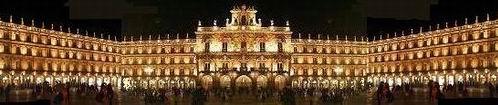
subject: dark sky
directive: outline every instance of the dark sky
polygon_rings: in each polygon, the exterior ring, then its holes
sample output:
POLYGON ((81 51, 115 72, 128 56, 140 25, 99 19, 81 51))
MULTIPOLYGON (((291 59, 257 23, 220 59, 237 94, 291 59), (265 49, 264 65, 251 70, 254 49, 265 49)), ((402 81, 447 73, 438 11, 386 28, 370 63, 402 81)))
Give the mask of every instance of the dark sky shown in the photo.
MULTIPOLYGON (((288 19, 291 23, 291 28, 295 33, 312 34, 337 34, 341 35, 352 34, 366 34, 370 37, 388 33, 400 32, 404 29, 407 33, 411 27, 418 30, 420 26, 426 27, 440 23, 442 24, 447 21, 452 22, 459 20, 461 24, 466 16, 473 20, 475 15, 479 15, 484 21, 486 13, 490 13, 494 20, 498 15, 498 0, 239 0, 255 5, 258 12, 258 17, 263 19, 263 23, 268 24, 271 19, 275 20, 277 24, 281 25, 288 19)), ((47 25, 51 23, 58 25, 76 27, 93 32, 115 35, 140 35, 174 33, 193 33, 196 27, 197 21, 200 20, 207 24, 211 24, 215 19, 222 23, 229 17, 228 13, 235 1, 233 0, 0 0, 0 16, 5 22, 10 14, 18 19, 23 16, 27 20, 34 18, 39 26, 43 20, 47 25)))

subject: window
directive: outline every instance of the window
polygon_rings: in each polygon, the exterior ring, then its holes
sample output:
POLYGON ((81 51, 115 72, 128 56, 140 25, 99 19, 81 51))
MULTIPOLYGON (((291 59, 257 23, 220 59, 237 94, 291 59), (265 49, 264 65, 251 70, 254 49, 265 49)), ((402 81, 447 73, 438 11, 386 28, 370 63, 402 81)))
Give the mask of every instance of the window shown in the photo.
POLYGON ((209 71, 210 69, 210 64, 209 63, 205 63, 204 67, 204 71, 209 71))
POLYGON ((264 42, 260 42, 260 52, 265 52, 265 43, 264 42))
POLYGON ((278 45, 278 52, 283 52, 283 46, 281 42, 279 42, 278 45))
POLYGON ((279 71, 283 71, 283 65, 280 61, 277 65, 277 70, 279 71))
POLYGON ((227 48, 228 46, 227 42, 223 42, 222 45, 222 52, 227 52, 227 48))
POLYGON ((265 68, 265 63, 259 63, 259 67, 261 68, 265 68))
POLYGON ((222 68, 224 69, 228 69, 228 63, 223 63, 222 68))
POLYGON ((246 42, 241 42, 241 48, 244 49, 245 49, 247 45, 246 46, 246 42))
POLYGON ((209 50, 210 43, 208 42, 206 42, 204 48, 205 53, 206 52, 209 52, 210 48, 209 50))

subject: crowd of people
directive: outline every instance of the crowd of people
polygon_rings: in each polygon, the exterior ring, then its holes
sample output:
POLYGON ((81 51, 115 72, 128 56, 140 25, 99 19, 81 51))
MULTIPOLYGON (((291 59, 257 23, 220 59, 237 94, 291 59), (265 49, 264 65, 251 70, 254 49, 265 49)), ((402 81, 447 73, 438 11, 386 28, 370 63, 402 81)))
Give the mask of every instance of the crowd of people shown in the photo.
MULTIPOLYGON (((199 86, 194 88, 143 88, 139 87, 126 89, 121 88, 120 92, 124 95, 138 97, 146 103, 184 104, 189 103, 193 105, 203 105, 209 100, 213 100, 225 103, 231 103, 233 97, 240 96, 244 96, 244 98, 255 98, 258 102, 277 101, 285 105, 305 104, 333 104, 342 103, 345 99, 359 95, 372 89, 375 90, 374 95, 374 99, 379 104, 392 102, 396 99, 409 99, 417 94, 422 94, 426 95, 428 100, 434 102, 441 98, 450 97, 469 97, 469 88, 475 88, 486 89, 489 97, 495 97, 498 87, 489 81, 483 84, 479 84, 468 82, 458 82, 454 84, 442 84, 432 81, 430 81, 424 85, 405 83, 397 85, 390 84, 383 82, 379 83, 375 88, 368 88, 373 85, 352 86, 339 88, 316 88, 312 87, 302 88, 298 88, 287 86, 281 89, 273 87, 217 87, 203 88, 199 86), (423 89, 427 93, 415 92, 415 88, 423 89)), ((26 83, 13 85, 14 84, 0 85, 0 95, 5 96, 5 102, 12 101, 10 93, 15 90, 31 90, 29 97, 38 100, 47 100, 56 105, 70 105, 72 96, 81 97, 94 97, 96 102, 106 105, 112 105, 116 99, 116 94, 113 85, 104 83, 91 85, 84 83, 66 83, 56 82, 53 84, 46 82, 35 84, 26 83), (71 96, 71 93, 76 94, 71 96)))

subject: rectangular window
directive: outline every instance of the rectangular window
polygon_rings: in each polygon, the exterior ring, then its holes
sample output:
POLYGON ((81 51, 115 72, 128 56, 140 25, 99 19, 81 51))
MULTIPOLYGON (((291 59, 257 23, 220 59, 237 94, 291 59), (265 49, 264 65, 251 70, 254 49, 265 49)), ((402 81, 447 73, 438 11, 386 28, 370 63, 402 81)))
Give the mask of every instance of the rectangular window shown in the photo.
POLYGON ((227 42, 223 42, 222 45, 222 52, 227 52, 227 48, 228 46, 227 42))
POLYGON ((278 63, 277 66, 277 70, 279 71, 283 71, 283 64, 282 63, 278 63))
POLYGON ((204 67, 204 71, 209 71, 210 69, 210 64, 209 63, 205 63, 204 67))
POLYGON ((278 52, 283 52, 283 46, 281 42, 279 42, 278 45, 278 52))
POLYGON ((207 52, 211 52, 209 51, 210 49, 209 50, 210 43, 208 42, 206 42, 204 47, 204 51, 207 52))
POLYGON ((265 43, 264 42, 260 42, 260 52, 265 52, 265 43))

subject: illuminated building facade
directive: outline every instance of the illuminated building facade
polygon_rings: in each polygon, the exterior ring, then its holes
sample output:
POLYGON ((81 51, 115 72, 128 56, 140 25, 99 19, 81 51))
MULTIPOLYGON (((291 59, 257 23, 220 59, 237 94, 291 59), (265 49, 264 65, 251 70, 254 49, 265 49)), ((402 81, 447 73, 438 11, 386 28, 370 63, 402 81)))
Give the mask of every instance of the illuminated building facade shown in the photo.
POLYGON ((449 28, 432 30, 428 32, 412 33, 398 37, 370 41, 363 37, 343 37, 324 35, 320 35, 315 39, 311 39, 311 35, 304 35, 298 34, 298 38, 291 38, 292 32, 287 21, 284 26, 275 26, 272 19, 269 25, 263 25, 262 20, 256 17, 256 10, 251 6, 240 5, 233 8, 230 12, 232 16, 226 20, 224 25, 220 25, 215 21, 209 26, 199 22, 195 37, 189 35, 184 39, 179 39, 179 34, 153 38, 124 38, 123 41, 111 40, 110 35, 106 40, 102 34, 99 38, 89 37, 88 33, 72 32, 69 28, 64 32, 61 26, 57 32, 52 24, 48 30, 44 27, 34 27, 34 22, 29 26, 25 24, 23 19, 18 23, 14 23, 12 18, 7 22, 0 22, 0 69, 1 83, 39 83, 46 81, 53 83, 57 81, 94 84, 109 83, 119 87, 132 87, 165 88, 173 87, 188 88, 200 85, 205 88, 220 87, 267 87, 282 88, 288 84, 294 87, 304 87, 333 88, 385 81, 391 84, 410 83, 422 83, 432 80, 450 84, 456 81, 496 81, 496 75, 498 63, 498 44, 497 40, 498 24, 494 21, 487 21, 470 24, 449 28))

